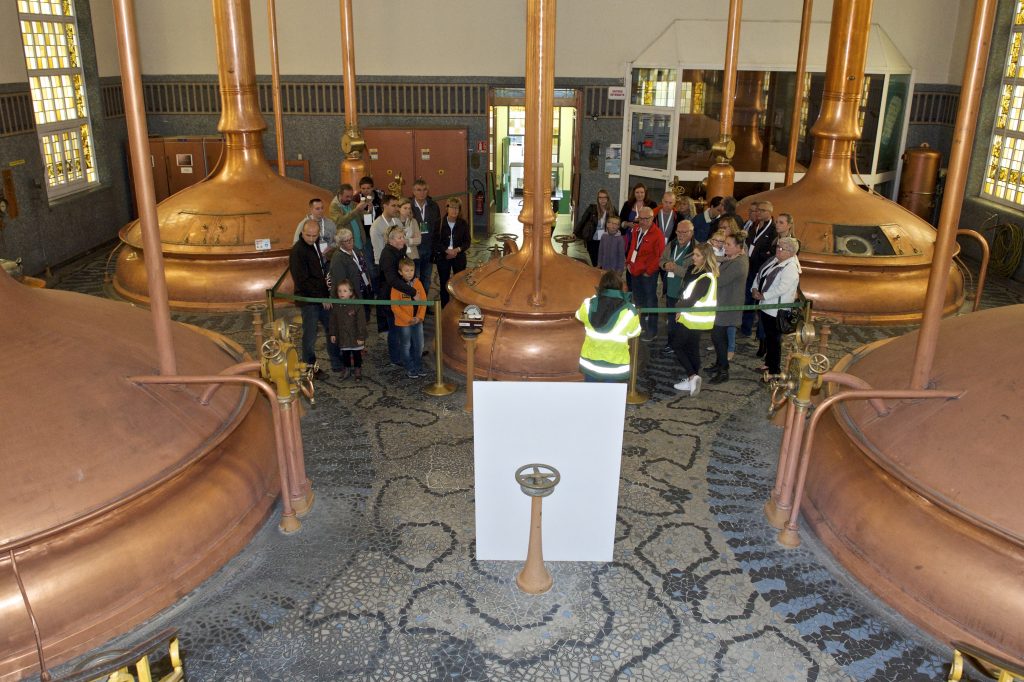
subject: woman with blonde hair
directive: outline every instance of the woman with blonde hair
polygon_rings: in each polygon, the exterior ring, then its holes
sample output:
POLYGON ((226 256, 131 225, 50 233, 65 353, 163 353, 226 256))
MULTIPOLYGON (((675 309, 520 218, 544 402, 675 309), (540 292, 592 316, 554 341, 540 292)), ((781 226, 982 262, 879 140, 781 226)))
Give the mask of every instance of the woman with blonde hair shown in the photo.
POLYGON ((678 308, 696 308, 696 310, 678 312, 677 318, 678 325, 673 343, 676 359, 686 372, 686 377, 674 385, 675 390, 688 391, 691 398, 699 393, 702 381, 699 373, 701 368, 700 345, 701 331, 713 329, 716 315, 715 311, 702 311, 701 308, 714 308, 717 304, 717 283, 719 268, 710 243, 696 245, 693 252, 689 275, 683 279, 690 282, 676 303, 678 308))

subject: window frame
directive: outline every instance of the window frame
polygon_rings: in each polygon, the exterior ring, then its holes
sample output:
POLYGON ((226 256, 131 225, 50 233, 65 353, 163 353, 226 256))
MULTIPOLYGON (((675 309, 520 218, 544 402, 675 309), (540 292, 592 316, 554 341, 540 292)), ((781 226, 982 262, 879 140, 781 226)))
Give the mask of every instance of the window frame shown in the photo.
POLYGON ((73 0, 17 0, 16 5, 35 124, 44 173, 47 196, 50 203, 100 185, 85 73, 82 65, 80 33, 73 0), (47 61, 42 69, 39 60, 47 61))
POLYGON ((979 191, 980 198, 1019 210, 1024 209, 1024 0, 1017 0, 1010 18, 1010 29, 1001 69, 997 98, 979 191))

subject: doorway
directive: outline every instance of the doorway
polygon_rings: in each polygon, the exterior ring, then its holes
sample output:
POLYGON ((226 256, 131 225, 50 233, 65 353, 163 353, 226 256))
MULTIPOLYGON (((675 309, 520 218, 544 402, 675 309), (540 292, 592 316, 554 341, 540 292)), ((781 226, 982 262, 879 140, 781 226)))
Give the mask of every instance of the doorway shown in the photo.
MULTIPOLYGON (((524 179, 525 135, 525 94, 523 88, 495 88, 492 93, 489 115, 490 159, 490 170, 494 179, 494 199, 495 213, 518 216, 522 209, 524 179)), ((578 118, 580 107, 577 90, 556 88, 553 102, 552 151, 552 207, 556 214, 568 216, 575 205, 578 172, 577 151, 579 140, 579 127, 578 118)))

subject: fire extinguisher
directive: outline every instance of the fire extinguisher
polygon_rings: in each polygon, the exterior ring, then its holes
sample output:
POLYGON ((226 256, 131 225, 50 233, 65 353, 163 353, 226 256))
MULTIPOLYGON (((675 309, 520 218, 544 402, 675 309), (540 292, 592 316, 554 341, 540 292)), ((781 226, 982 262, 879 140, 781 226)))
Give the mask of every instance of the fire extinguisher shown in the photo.
POLYGON ((485 195, 483 183, 476 178, 473 182, 473 187, 477 190, 474 195, 474 211, 475 215, 480 216, 484 215, 485 209, 485 195))

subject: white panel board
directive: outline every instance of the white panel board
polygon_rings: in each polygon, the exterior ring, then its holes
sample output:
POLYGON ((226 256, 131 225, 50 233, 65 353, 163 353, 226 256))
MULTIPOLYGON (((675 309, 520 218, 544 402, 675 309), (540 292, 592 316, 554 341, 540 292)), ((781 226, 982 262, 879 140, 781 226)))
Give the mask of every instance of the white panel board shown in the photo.
POLYGON ((625 409, 626 384, 595 383, 473 382, 474 447, 477 554, 479 560, 525 560, 530 524, 530 498, 521 491, 513 476, 516 469, 528 463, 541 463, 553 466, 561 473, 561 482, 543 502, 543 545, 545 561, 611 561, 613 551, 625 409))

